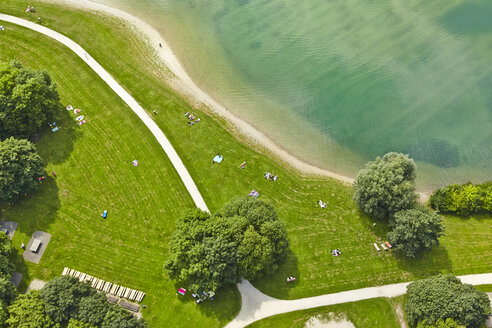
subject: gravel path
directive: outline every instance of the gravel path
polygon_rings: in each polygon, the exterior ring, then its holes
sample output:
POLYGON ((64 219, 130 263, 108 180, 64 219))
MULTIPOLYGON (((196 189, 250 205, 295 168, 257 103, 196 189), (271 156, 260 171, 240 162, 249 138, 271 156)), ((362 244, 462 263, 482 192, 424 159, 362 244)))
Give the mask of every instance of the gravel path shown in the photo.
MULTIPOLYGON (((90 66, 100 77, 103 81, 107 83, 134 112, 139 117, 152 133, 159 143, 169 158, 192 198, 197 207, 205 211, 209 212, 208 208, 193 180, 177 153, 167 138, 162 131, 147 113, 133 97, 93 58, 79 45, 65 36, 55 31, 38 24, 22 19, 10 15, 0 14, 0 20, 5 21, 31 29, 52 38, 66 46, 76 54, 90 66)), ((2 32, 3 33, 8 33, 8 29, 2 32)))
MULTIPOLYGON (((406 288, 409 282, 382 286, 365 288, 312 297, 293 300, 279 300, 266 295, 257 290, 249 281, 244 280, 237 286, 241 294, 242 306, 241 310, 237 317, 226 326, 226 328, 237 328, 244 327, 251 323, 264 318, 275 315, 294 311, 319 307, 380 297, 394 297, 402 295, 406 293, 406 288)), ((488 284, 492 284, 492 272, 485 274, 477 274, 473 275, 459 276, 462 282, 474 285, 488 284)))

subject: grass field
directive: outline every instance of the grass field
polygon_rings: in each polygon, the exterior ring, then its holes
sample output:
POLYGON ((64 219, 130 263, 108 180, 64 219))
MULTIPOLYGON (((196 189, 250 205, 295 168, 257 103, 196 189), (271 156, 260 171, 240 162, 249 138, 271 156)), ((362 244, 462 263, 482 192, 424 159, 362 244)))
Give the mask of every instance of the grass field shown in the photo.
MULTIPOLYGON (((45 132, 37 143, 49 171, 54 170, 59 177, 43 184, 39 192, 13 207, 3 206, 2 217, 21 223, 13 241, 19 246, 34 230, 45 230, 54 235, 40 265, 25 264, 18 259, 18 266, 28 278, 49 279, 60 274, 63 266, 69 266, 107 280, 118 282, 147 292, 145 316, 153 327, 170 326, 219 326, 233 317, 240 307, 236 288, 220 291, 217 300, 197 309, 193 303, 175 298, 176 284, 163 274, 162 264, 167 252, 167 241, 181 210, 194 205, 157 143, 133 113, 70 51, 38 34, 3 22, 7 29, 0 36, 0 60, 18 59, 28 66, 47 69, 58 84, 63 103, 83 108, 88 122, 85 126, 77 127, 66 111, 59 122, 62 129, 55 134, 45 132), (98 215, 104 209, 109 209, 109 218, 104 222, 98 215), (134 168, 130 163, 135 158, 140 160, 140 167, 134 168)), ((154 118, 174 146, 193 177, 212 213, 234 196, 246 195, 254 188, 260 192, 260 198, 272 202, 288 229, 291 251, 286 262, 275 275, 253 283, 264 292, 277 298, 298 298, 368 286, 411 280, 440 272, 453 272, 457 274, 492 272, 492 221, 490 217, 444 218, 447 231, 441 245, 422 259, 407 260, 391 252, 376 253, 371 244, 376 241, 382 242, 388 229, 380 222, 375 228, 372 221, 357 210, 349 187, 331 179, 302 177, 261 152, 252 150, 225 129, 226 123, 192 108, 165 85, 146 44, 131 32, 128 25, 112 18, 32 1, 46 25, 70 37, 80 44, 104 67, 151 113, 154 109, 160 113, 154 118), (190 127, 183 113, 191 110, 203 119, 198 125, 190 127), (262 177, 265 170, 279 175, 279 180, 270 183, 262 177), (211 160, 218 151, 225 156, 221 165, 212 165, 211 160), (285 284, 285 277, 292 275, 298 278, 295 284, 285 284), (342 250, 342 257, 333 257, 329 251, 335 248, 342 250), (315 205, 320 198, 329 204, 324 210, 315 205), (249 163, 245 170, 238 169, 244 159, 249 163)), ((0 12, 32 20, 38 17, 23 13, 28 2, 17 0, 3 0, 0 4, 0 12)))
POLYGON ((329 318, 329 314, 332 313, 336 316, 345 315, 347 319, 351 322, 358 328, 399 328, 400 326, 398 319, 396 316, 390 299, 384 298, 373 299, 348 303, 311 309, 292 312, 275 316, 261 320, 247 326, 249 328, 267 328, 271 327, 282 328, 304 328, 305 324, 310 318, 319 316, 323 318, 329 318))
POLYGON ((22 242, 27 243, 32 233, 37 230, 49 231, 53 236, 39 266, 23 261, 20 255, 16 257, 17 270, 24 274, 22 290, 33 276, 45 280, 60 275, 64 266, 76 269, 106 280, 147 292, 143 304, 147 305, 144 314, 154 327, 189 325, 219 326, 232 318, 239 309, 240 303, 236 288, 227 289, 213 302, 199 308, 189 299, 175 297, 176 285, 163 275, 162 265, 165 257, 167 241, 175 220, 182 210, 194 206, 190 197, 161 148, 137 117, 81 60, 64 47, 33 32, 5 23, 8 32, 0 38, 1 60, 16 58, 28 66, 47 69, 58 84, 62 103, 81 108, 87 122, 84 126, 77 126, 71 112, 64 111, 57 123, 60 127, 59 132, 44 131, 37 144, 40 154, 46 162, 48 172, 54 171, 58 178, 48 177, 38 192, 15 206, 2 208, 2 218, 20 222, 13 241, 18 248, 22 242), (105 208, 110 212, 106 221, 99 216, 105 208), (139 167, 132 167, 132 159, 139 159, 139 167))

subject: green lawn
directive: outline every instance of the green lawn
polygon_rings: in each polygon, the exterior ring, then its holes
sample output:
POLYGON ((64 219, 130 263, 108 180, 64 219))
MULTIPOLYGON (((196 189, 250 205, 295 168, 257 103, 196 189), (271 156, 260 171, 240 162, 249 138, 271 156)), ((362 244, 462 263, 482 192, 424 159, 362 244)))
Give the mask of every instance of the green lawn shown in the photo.
POLYGON ((492 292, 492 284, 488 284, 490 285, 480 285, 476 286, 477 289, 487 292, 492 292))
POLYGON ((53 236, 39 266, 23 262, 21 256, 16 257, 17 270, 24 274, 22 290, 33 277, 45 280, 60 275, 64 266, 76 269, 106 280, 147 292, 143 304, 148 305, 144 313, 153 327, 174 326, 206 326, 219 327, 234 317, 241 305, 236 288, 226 289, 215 301, 198 308, 191 298, 175 297, 176 285, 163 275, 163 261, 167 252, 166 245, 175 220, 182 210, 194 206, 190 197, 160 146, 137 117, 80 59, 63 46, 36 33, 10 24, 3 24, 9 31, 0 36, 1 60, 16 58, 28 66, 48 70, 58 85, 62 103, 82 108, 87 124, 77 127, 71 113, 64 110, 57 124, 61 127, 57 133, 45 130, 36 144, 49 172, 54 171, 58 178, 48 177, 36 194, 12 207, 3 206, 1 218, 20 222, 19 227, 14 236, 14 245, 18 247, 23 241, 26 245, 34 230, 49 231, 53 236), (99 216, 105 208, 110 212, 106 221, 99 216), (139 159, 139 167, 132 167, 132 159, 139 159))
POLYGON ((390 300, 386 298, 375 298, 377 299, 366 300, 329 306, 311 309, 292 312, 263 319, 247 326, 249 328, 268 328, 272 327, 281 328, 303 328, 308 320, 313 317, 330 318, 329 314, 332 313, 336 316, 345 315, 347 319, 353 323, 358 328, 399 328, 400 325, 393 308, 390 300))
MULTIPOLYGON (((20 222, 20 231, 14 238, 17 246, 36 230, 46 230, 54 236, 40 265, 18 264, 28 276, 48 279, 60 274, 63 266, 70 266, 107 280, 116 281, 147 292, 145 316, 153 327, 170 326, 218 326, 231 319, 239 308, 239 300, 235 289, 220 291, 216 302, 198 308, 188 299, 183 303, 174 296, 176 285, 163 274, 162 263, 167 253, 167 240, 181 209, 194 205, 157 143, 137 118, 78 58, 64 48, 36 33, 2 23, 8 29, 0 34, 0 60, 16 58, 33 67, 47 69, 59 85, 63 103, 83 108, 88 120, 87 126, 75 127, 67 112, 60 121, 61 130, 54 134, 46 132, 37 144, 48 165, 47 171, 55 170, 58 180, 48 179, 37 194, 13 207, 4 206, 2 217, 20 222), (103 222, 98 214, 104 209, 109 209, 109 218, 103 222), (130 165, 134 158, 141 160, 138 169, 130 165)), ((276 274, 253 283, 264 292, 277 298, 298 298, 363 287, 405 281, 441 272, 453 272, 458 274, 492 272, 492 221, 490 217, 444 218, 447 231, 441 246, 422 259, 407 260, 392 252, 376 253, 372 246, 373 241, 383 242, 387 230, 382 222, 373 227, 373 221, 360 213, 353 201, 351 188, 331 179, 300 176, 282 163, 272 159, 262 150, 253 150, 225 129, 226 123, 191 107, 164 84, 162 74, 145 44, 139 40, 126 23, 107 17, 34 1, 29 2, 40 12, 35 16, 23 13, 28 2, 18 0, 1 0, 0 12, 34 20, 39 14, 47 26, 65 34, 80 44, 128 90, 150 113, 155 109, 160 113, 154 118, 175 147, 213 213, 233 196, 246 195, 254 188, 260 192, 260 198, 272 202, 288 229, 291 248, 287 261, 276 274), (183 113, 191 110, 203 119, 198 125, 190 127, 183 113), (280 175, 276 182, 268 182, 262 177, 265 170, 280 175), (211 160, 218 151, 225 156, 221 164, 212 165, 211 160), (292 275, 298 278, 295 284, 285 284, 285 277, 292 275), (329 251, 335 248, 342 250, 342 257, 333 257, 329 251), (329 204, 324 210, 315 205, 320 198, 329 204), (239 166, 245 159, 249 164, 243 171, 239 166)))

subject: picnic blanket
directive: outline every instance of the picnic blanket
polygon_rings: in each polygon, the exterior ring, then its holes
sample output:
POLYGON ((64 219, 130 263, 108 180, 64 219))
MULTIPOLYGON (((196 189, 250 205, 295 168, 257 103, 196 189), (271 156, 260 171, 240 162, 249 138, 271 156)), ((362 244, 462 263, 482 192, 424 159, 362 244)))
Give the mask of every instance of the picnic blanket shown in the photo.
POLYGON ((259 192, 257 192, 257 191, 253 189, 249 194, 249 196, 256 198, 258 198, 259 194, 259 192))

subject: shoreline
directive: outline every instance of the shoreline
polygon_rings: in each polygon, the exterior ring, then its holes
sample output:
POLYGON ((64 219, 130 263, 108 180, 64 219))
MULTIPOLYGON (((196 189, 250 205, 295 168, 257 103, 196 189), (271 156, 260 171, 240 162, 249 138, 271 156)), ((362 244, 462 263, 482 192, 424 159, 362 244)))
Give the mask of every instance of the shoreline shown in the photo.
MULTIPOLYGON (((355 179, 329 170, 320 168, 314 165, 304 162, 275 143, 267 136, 247 122, 241 119, 229 111, 222 105, 216 101, 208 94, 195 84, 163 37, 156 29, 146 22, 123 10, 89 0, 43 0, 49 2, 63 4, 75 8, 103 13, 124 20, 130 24, 150 42, 149 46, 154 52, 174 78, 168 78, 167 82, 168 86, 193 104, 203 105, 212 113, 223 119, 233 127, 239 135, 249 140, 245 142, 256 144, 265 149, 282 161, 288 164, 295 170, 302 174, 333 178, 345 184, 352 184, 355 179)), ((426 203, 432 191, 432 189, 417 191, 421 203, 426 203)))
POLYGON ((320 176, 330 177, 345 183, 352 184, 355 179, 350 177, 306 163, 273 142, 270 138, 247 122, 239 118, 230 112, 222 105, 216 101, 204 91, 198 87, 187 73, 161 34, 153 27, 149 24, 125 11, 99 3, 88 0, 44 0, 53 3, 59 3, 67 5, 71 7, 94 11, 102 12, 126 21, 132 25, 148 39, 151 48, 175 78, 168 81, 168 85, 176 92, 187 99, 195 103, 204 105, 213 113, 224 119, 234 127, 241 135, 265 148, 283 161, 302 173, 320 176), (158 47, 160 43, 163 47, 158 47))

